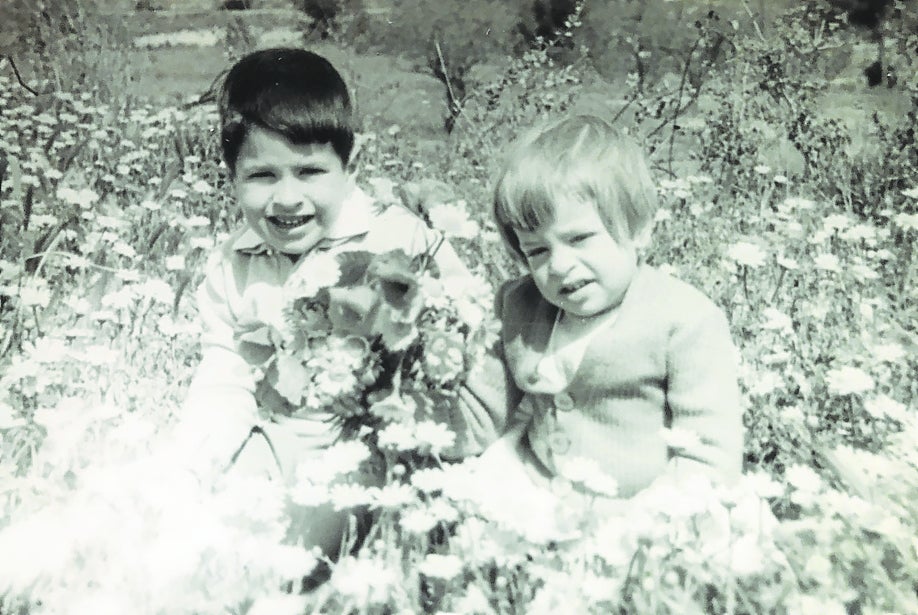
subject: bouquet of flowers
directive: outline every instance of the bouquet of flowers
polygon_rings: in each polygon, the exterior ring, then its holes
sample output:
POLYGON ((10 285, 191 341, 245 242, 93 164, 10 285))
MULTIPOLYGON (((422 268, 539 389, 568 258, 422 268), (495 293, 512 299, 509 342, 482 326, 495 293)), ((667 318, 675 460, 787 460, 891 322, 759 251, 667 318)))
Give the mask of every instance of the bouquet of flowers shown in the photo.
MULTIPOLYGON (((366 438, 374 445, 379 432, 389 426, 412 428, 429 422, 450 424, 451 405, 457 403, 458 391, 475 362, 496 340, 497 325, 489 313, 493 290, 483 277, 475 275, 441 276, 434 258, 443 241, 442 237, 426 251, 413 257, 400 250, 384 252, 355 251, 310 254, 285 284, 283 319, 252 334, 243 341, 268 340, 272 350, 262 367, 261 391, 280 399, 283 412, 292 417, 324 415, 340 425, 342 438, 366 438)), ((453 436, 444 430, 445 439, 453 436)))

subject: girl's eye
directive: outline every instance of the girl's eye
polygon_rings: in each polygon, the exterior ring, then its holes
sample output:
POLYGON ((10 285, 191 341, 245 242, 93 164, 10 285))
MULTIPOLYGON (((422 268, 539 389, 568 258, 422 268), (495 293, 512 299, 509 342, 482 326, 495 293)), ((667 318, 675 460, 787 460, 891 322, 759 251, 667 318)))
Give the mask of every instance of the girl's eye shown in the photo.
POLYGON ((542 255, 546 252, 546 249, 542 247, 534 247, 527 249, 523 250, 524 256, 528 259, 532 259, 542 255))
POLYGON ((264 170, 260 171, 254 171, 247 174, 247 179, 254 180, 262 180, 269 179, 273 178, 274 174, 269 171, 264 170))
POLYGON ((577 244, 581 243, 592 237, 592 233, 581 233, 572 237, 572 243, 577 244))
POLYGON ((308 177, 320 174, 324 172, 324 170, 318 167, 303 167, 298 170, 298 175, 302 177, 308 177))

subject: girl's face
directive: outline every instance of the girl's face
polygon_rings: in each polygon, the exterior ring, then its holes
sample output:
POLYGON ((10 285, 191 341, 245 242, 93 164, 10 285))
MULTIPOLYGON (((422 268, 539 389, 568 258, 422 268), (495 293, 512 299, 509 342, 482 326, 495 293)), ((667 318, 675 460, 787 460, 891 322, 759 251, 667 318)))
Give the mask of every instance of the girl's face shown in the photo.
POLYGON ((622 244, 612 237, 592 203, 575 200, 557 202, 554 220, 532 231, 516 230, 517 238, 536 285, 546 300, 573 315, 583 317, 597 316, 615 308, 621 303, 637 269, 637 247, 632 240, 622 244))
POLYGON ((336 221, 343 202, 351 192, 353 183, 342 162, 329 143, 294 144, 281 134, 254 126, 247 135, 240 150, 235 169, 234 185, 237 202, 241 205, 247 222, 267 244, 281 252, 289 254, 304 254, 324 238, 328 229, 336 221))

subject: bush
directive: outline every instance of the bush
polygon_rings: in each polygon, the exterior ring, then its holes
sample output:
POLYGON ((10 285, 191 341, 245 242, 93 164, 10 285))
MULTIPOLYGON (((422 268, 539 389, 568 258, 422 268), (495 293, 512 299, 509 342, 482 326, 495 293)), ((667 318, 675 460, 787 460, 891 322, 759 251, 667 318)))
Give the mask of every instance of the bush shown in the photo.
POLYGON ((45 92, 84 87, 102 90, 111 95, 125 91, 127 83, 134 79, 134 68, 128 60, 129 36, 123 23, 117 19, 106 19, 94 14, 93 7, 81 2, 50 2, 41 4, 39 10, 31 3, 20 0, 4 3, 3 11, 8 25, 19 24, 14 31, 16 40, 4 41, 7 50, 14 56, 20 67, 33 66, 33 70, 26 74, 34 89, 45 92))
MULTIPOLYGON (((759 164, 767 164, 779 172, 812 182, 814 189, 842 207, 870 217, 888 206, 887 200, 905 188, 918 166, 918 157, 910 120, 918 109, 918 81, 904 79, 896 86, 897 94, 873 96, 877 109, 836 106, 831 97, 840 97, 844 103, 844 94, 836 87, 832 95, 826 94, 830 81, 823 76, 820 45, 831 39, 846 45, 855 35, 843 29, 834 17, 820 22, 820 13, 806 6, 788 12, 776 25, 774 35, 766 41, 753 36, 735 40, 732 62, 705 84, 706 89, 703 128, 698 132, 703 144, 702 168, 715 174, 733 188, 738 169, 750 169, 759 164), (893 98, 907 101, 904 109, 901 104, 891 105, 893 98)), ((895 54, 890 58, 913 75, 914 61, 895 54)))
POLYGON ((324 39, 337 34, 346 40, 355 34, 354 29, 355 22, 362 23, 367 17, 363 14, 364 6, 363 0, 296 0, 295 4, 297 9, 303 12, 313 20, 313 33, 324 39))
POLYGON ((535 0, 520 7, 520 29, 526 39, 530 44, 534 44, 539 40, 549 40, 554 38, 557 33, 565 28, 565 23, 568 19, 577 9, 578 2, 574 0, 535 0))

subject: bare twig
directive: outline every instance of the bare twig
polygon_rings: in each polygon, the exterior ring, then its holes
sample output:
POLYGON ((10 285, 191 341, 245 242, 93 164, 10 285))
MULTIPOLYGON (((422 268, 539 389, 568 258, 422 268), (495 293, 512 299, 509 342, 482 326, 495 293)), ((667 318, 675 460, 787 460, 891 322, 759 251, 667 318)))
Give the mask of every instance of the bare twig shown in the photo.
POLYGON ((622 117, 627 110, 636 100, 636 98, 631 98, 620 108, 616 114, 612 119, 610 123, 614 124, 622 117))
POLYGON ((202 93, 195 99, 185 103, 180 107, 184 110, 197 106, 217 102, 218 95, 222 81, 229 71, 229 69, 225 69, 218 74, 206 91, 202 93))
POLYGON ((0 54, 0 64, 4 59, 8 60, 18 82, 22 87, 35 96, 39 96, 41 94, 30 87, 24 82, 18 69, 12 57, 4 54, 0 54))
MULTIPOLYGON (((668 144, 667 163, 670 173, 672 173, 672 162, 674 145, 676 133, 676 123, 679 117, 688 107, 682 107, 682 98, 690 67, 692 63, 692 58, 701 43, 702 35, 701 34, 687 55, 680 82, 675 110, 671 119, 672 127, 668 144)), ((695 90, 696 96, 700 90, 700 86, 695 90)))
MULTIPOLYGON (((681 104, 681 100, 684 89, 684 82, 677 91, 679 97, 678 102, 672 116, 665 119, 658 125, 653 128, 646 136, 646 138, 653 137, 669 124, 674 122, 680 116, 696 101, 700 94, 701 86, 696 87, 685 104, 681 104)), ((659 100, 663 97, 656 98, 659 100)))
POLYGON ((435 36, 434 43, 444 80, 447 90, 451 115, 455 116, 459 110, 458 102, 451 84, 449 75, 438 39, 435 36))
POLYGON ((743 7, 748 15, 752 21, 755 30, 759 37, 762 41, 766 41, 766 39, 761 29, 760 29, 758 21, 755 17, 750 8, 747 0, 742 0, 743 7))

